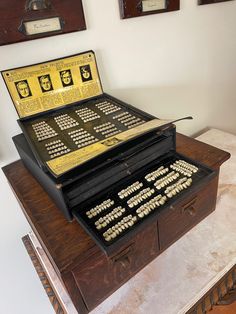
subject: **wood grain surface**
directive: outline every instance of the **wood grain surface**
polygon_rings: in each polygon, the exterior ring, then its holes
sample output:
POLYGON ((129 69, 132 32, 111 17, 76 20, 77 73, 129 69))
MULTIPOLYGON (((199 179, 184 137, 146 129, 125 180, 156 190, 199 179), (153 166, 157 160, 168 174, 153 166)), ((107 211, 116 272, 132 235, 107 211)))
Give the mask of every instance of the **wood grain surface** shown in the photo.
POLYGON ((142 11, 142 1, 138 0, 119 0, 120 8, 120 14, 122 19, 129 18, 143 16, 151 14, 161 13, 179 10, 180 8, 180 0, 168 0, 165 9, 151 11, 145 12, 142 11))
POLYGON ((66 314, 63 309, 49 281, 45 272, 36 255, 34 249, 30 240, 29 236, 23 236, 22 240, 30 258, 37 273, 41 282, 50 301, 54 309, 56 314, 66 314))
POLYGON ((199 5, 210 4, 222 2, 233 1, 231 0, 200 0, 198 1, 199 5))
MULTIPOLYGON (((185 203, 180 203, 175 212, 182 211, 182 205, 188 204, 193 198, 197 197, 197 216, 195 220, 187 211, 184 227, 175 234, 175 225, 170 224, 173 234, 166 234, 162 225, 159 231, 157 219, 150 222, 143 231, 128 240, 112 258, 107 257, 76 221, 70 222, 66 221, 60 212, 44 190, 26 169, 21 161, 17 161, 3 168, 5 174, 19 202, 26 217, 57 273, 64 283, 75 306, 81 313, 86 313, 91 310, 158 255, 164 249, 196 224, 213 210, 215 205, 218 175, 210 181, 208 190, 203 184, 194 195, 189 195, 185 203), (161 242, 163 247, 159 248, 161 242), (208 204, 202 206, 204 202, 208 204), (161 238, 160 244, 158 238, 161 238)), ((217 170, 223 162, 229 158, 229 153, 223 151, 185 136, 177 133, 177 152, 217 170)), ((169 219, 176 221, 176 213, 169 219)))
POLYGON ((71 32, 85 30, 86 28, 85 19, 81 0, 68 0, 64 1, 56 0, 50 0, 52 8, 38 11, 27 11, 25 7, 27 0, 2 0, 0 3, 0 45, 2 45, 24 41, 38 38, 71 32), (60 17, 65 23, 62 30, 56 32, 40 34, 31 36, 27 36, 20 31, 19 28, 23 21, 28 21, 42 19, 52 17, 60 17))

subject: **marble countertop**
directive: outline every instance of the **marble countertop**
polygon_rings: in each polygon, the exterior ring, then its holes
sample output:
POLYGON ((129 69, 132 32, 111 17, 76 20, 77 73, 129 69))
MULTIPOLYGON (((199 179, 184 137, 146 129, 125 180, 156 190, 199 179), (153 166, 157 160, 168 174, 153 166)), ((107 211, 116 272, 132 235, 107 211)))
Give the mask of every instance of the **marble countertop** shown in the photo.
POLYGON ((231 153, 231 158, 223 164, 221 168, 216 210, 169 248, 113 294, 94 310, 90 313, 98 314, 183 314, 191 307, 210 285, 218 281, 222 277, 226 270, 236 263, 236 146, 236 136, 215 129, 211 129, 197 138, 199 140, 227 151, 231 153))

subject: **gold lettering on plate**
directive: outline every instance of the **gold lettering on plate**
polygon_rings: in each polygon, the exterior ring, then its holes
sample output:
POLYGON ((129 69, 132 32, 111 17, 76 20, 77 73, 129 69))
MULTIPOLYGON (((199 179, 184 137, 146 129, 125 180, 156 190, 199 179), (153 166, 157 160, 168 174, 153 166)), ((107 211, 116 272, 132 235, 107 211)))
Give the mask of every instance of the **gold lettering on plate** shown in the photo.
POLYGON ((61 26, 60 19, 57 17, 53 17, 55 18, 50 18, 46 19, 24 22, 24 24, 27 36, 28 35, 34 35, 44 33, 61 30, 61 26))
POLYGON ((167 1, 165 0, 143 0, 142 3, 142 11, 144 12, 148 12, 158 10, 166 9, 167 7, 167 1))

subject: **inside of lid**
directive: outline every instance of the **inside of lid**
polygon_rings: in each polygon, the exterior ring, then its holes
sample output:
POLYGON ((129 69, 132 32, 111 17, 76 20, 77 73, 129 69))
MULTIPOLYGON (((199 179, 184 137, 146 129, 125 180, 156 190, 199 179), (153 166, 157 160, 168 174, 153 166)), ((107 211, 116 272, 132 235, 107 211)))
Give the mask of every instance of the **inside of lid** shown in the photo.
POLYGON ((64 106, 102 94, 102 88, 97 67, 94 53, 90 51, 85 53, 34 65, 3 71, 2 74, 16 109, 20 118, 28 117, 34 115, 64 106))

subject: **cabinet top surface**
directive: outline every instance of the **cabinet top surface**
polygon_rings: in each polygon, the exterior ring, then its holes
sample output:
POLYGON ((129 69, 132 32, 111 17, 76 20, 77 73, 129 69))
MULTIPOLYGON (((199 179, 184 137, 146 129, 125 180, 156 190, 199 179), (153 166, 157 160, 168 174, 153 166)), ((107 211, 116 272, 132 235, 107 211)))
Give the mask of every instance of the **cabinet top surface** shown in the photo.
MULTIPOLYGON (((17 161, 4 167, 3 170, 18 200, 27 219, 38 238, 56 267, 61 272, 73 266, 75 262, 82 261, 92 254, 96 253, 103 254, 94 242, 76 221, 71 222, 67 222, 61 213, 57 208, 43 189, 24 166, 21 161, 17 161)), ((217 169, 225 161, 230 157, 229 153, 181 134, 177 134, 177 152, 206 165, 212 168, 217 169)))

